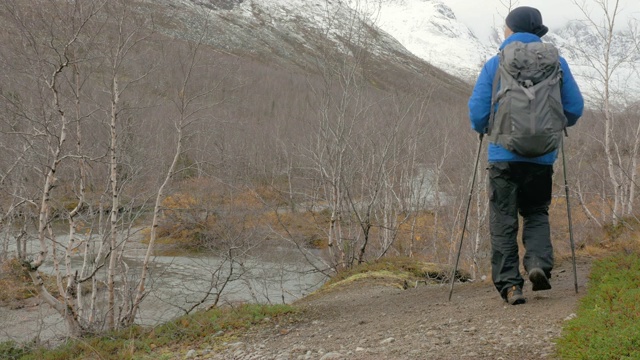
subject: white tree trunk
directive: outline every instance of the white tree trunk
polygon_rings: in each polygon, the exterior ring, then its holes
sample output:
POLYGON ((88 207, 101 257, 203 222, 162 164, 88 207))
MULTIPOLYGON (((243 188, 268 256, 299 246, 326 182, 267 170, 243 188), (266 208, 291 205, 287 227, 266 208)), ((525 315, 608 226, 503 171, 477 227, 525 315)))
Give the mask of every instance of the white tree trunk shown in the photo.
POLYGON ((109 156, 111 203, 110 217, 109 256, 109 263, 107 271, 108 302, 107 315, 107 325, 109 329, 115 329, 116 325, 115 287, 117 244, 117 226, 119 205, 117 156, 118 144, 117 128, 119 99, 119 92, 117 74, 112 77, 111 97, 110 137, 109 156))

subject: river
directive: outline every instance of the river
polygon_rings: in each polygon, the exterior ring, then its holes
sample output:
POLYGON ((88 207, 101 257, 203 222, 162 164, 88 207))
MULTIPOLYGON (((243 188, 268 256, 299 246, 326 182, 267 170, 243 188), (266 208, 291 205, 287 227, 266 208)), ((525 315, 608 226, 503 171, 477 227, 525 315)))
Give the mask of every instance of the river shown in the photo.
MULTIPOLYGON (((145 325, 157 325, 184 314, 186 310, 201 302, 208 292, 210 295, 199 308, 205 308, 213 303, 216 293, 220 292, 221 296, 218 305, 244 303, 264 303, 275 304, 290 303, 308 294, 318 288, 325 280, 297 249, 289 246, 264 245, 239 258, 233 268, 234 280, 229 282, 223 290, 211 284, 220 284, 220 277, 225 278, 230 272, 229 262, 223 258, 214 254, 204 254, 185 256, 154 256, 149 271, 146 289, 148 293, 141 305, 136 322, 145 325)), ((11 309, 0 307, 0 341, 13 340, 17 342, 31 341, 35 338, 43 342, 54 342, 63 338, 66 333, 66 328, 60 315, 47 305, 38 300, 38 305, 30 305, 20 309, 11 309)), ((144 245, 137 242, 125 252, 123 261, 129 269, 129 282, 134 285, 140 273, 144 252, 144 245)), ((54 273, 50 255, 49 260, 39 269, 44 273, 54 273)), ((78 254, 73 257, 71 266, 75 269, 80 269, 82 257, 78 254)), ((63 235, 57 241, 63 244, 67 242, 63 235)), ((104 273, 98 277, 104 279, 104 273)))

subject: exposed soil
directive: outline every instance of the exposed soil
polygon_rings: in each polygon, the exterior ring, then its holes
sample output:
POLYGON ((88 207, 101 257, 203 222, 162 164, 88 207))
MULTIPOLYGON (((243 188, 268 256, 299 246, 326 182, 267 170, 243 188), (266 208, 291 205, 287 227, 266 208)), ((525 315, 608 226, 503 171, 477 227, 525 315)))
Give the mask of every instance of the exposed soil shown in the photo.
POLYGON ((554 357, 554 339, 560 335, 563 323, 575 314, 579 297, 584 293, 591 261, 583 258, 578 263, 579 294, 575 294, 572 262, 559 263, 552 276, 552 290, 532 292, 528 280, 524 290, 527 304, 512 306, 504 303, 490 281, 475 283, 456 283, 451 301, 447 301, 449 289, 448 284, 410 286, 405 290, 368 281, 355 283, 345 287, 307 297, 296 304, 304 309, 301 319, 293 323, 279 324, 268 322, 251 330, 236 342, 228 344, 221 352, 209 348, 193 349, 183 356, 200 359, 471 359, 548 359, 554 357))

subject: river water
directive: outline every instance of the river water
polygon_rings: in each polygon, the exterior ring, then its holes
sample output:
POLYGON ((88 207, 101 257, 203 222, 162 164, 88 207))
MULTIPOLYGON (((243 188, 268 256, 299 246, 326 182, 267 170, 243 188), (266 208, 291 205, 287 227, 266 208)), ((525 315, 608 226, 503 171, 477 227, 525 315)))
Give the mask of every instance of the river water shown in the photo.
MULTIPOLYGON (((280 304, 293 302, 315 290, 326 280, 297 249, 288 246, 264 245, 258 250, 253 250, 251 256, 246 255, 238 258, 232 270, 224 258, 212 254, 193 256, 155 256, 149 268, 149 277, 146 283, 148 292, 140 307, 136 322, 145 325, 157 325, 184 314, 186 310, 203 301, 199 309, 205 308, 212 304, 217 293, 222 294, 217 305, 244 303, 280 304), (231 269, 233 278, 222 290, 220 277, 225 278, 231 269)), ((63 338, 66 333, 66 328, 61 316, 46 304, 39 301, 40 305, 33 305, 20 309, 0 308, 0 342, 10 340, 19 342, 30 341, 36 338, 40 341, 55 341, 63 338)), ((138 243, 130 247, 124 255, 124 262, 132 275, 129 280, 133 285, 139 276, 145 249, 142 244, 138 243)), ((44 273, 53 273, 53 265, 50 260, 39 269, 44 273)), ((82 258, 78 255, 72 259, 72 269, 80 269, 82 258)), ((62 236, 58 241, 64 245, 65 240, 62 236)), ((104 278, 105 274, 100 274, 98 278, 104 278)))

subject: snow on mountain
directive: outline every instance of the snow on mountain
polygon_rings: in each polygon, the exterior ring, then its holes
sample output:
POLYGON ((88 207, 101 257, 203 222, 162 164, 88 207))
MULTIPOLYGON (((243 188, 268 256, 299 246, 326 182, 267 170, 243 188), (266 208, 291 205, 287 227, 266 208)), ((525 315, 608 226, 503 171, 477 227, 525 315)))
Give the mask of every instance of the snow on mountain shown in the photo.
POLYGON ((457 20, 453 10, 442 1, 438 0, 388 0, 364 2, 360 0, 351 0, 350 5, 357 10, 368 15, 372 23, 394 37, 412 53, 448 73, 468 81, 475 81, 482 64, 495 53, 491 46, 478 40, 465 24, 457 20))
MULTIPOLYGON (((491 47, 480 42, 466 26, 457 20, 452 10, 441 0, 141 0, 145 2, 194 9, 208 9, 213 20, 209 26, 216 27, 224 37, 212 40, 220 47, 230 49, 245 46, 249 53, 256 56, 267 56, 265 49, 283 55, 288 52, 294 57, 302 56, 293 52, 295 43, 312 46, 318 40, 312 37, 322 34, 335 44, 335 48, 347 52, 351 50, 344 40, 344 34, 353 35, 354 30, 376 32, 375 39, 367 50, 377 55, 409 54, 467 82, 474 82, 482 63, 495 52, 491 47), (367 21, 369 29, 365 29, 363 21, 367 21)), ((183 16, 178 11, 173 16, 183 16)))
MULTIPOLYGON (((350 6, 367 15, 374 24, 394 37, 412 53, 439 68, 472 84, 476 79, 482 64, 490 57, 497 53, 497 43, 491 43, 489 38, 484 42, 479 40, 466 25, 457 19, 454 11, 441 0, 378 0, 367 2, 374 5, 362 5, 364 0, 350 0, 350 6)), ((544 37, 542 41, 554 43, 559 48, 561 53, 569 62, 576 78, 587 99, 598 102, 602 96, 604 86, 602 74, 606 72, 603 56, 605 52, 603 39, 599 37, 596 30, 576 20, 556 28, 544 37)), ((632 64, 640 62, 640 54, 632 41, 619 31, 614 38, 611 50, 611 61, 609 65, 617 64, 615 70, 611 67, 610 90, 614 98, 623 103, 638 101, 640 90, 640 75, 632 64)))
POLYGON ((419 71, 429 65, 409 51, 393 37, 385 32, 366 23, 364 18, 349 7, 346 2, 338 0, 138 0, 151 8, 172 8, 178 11, 159 13, 165 16, 163 31, 171 35, 196 39, 199 27, 206 26, 208 35, 205 41, 209 44, 234 55, 244 56, 265 62, 272 62, 286 67, 293 65, 305 69, 316 69, 330 60, 330 53, 335 51, 347 53, 366 49, 367 54, 375 58, 375 63, 382 68, 386 62, 390 68, 401 67, 410 71, 419 71), (202 20, 203 16, 208 19, 205 24, 202 20))
MULTIPOLYGON (((459 20, 445 0, 145 0, 158 3, 162 2, 209 9, 215 18, 212 25, 220 28, 221 35, 212 40, 222 48, 244 48, 250 55, 259 57, 274 54, 283 58, 288 57, 301 66, 317 60, 317 46, 320 37, 328 37, 335 48, 347 52, 352 50, 345 40, 345 34, 355 31, 369 31, 375 38, 367 50, 380 57, 392 61, 407 54, 411 54, 471 84, 475 81, 483 63, 497 52, 497 44, 487 39, 483 42, 476 37, 466 24, 459 20), (362 20, 368 20, 369 29, 363 25, 362 20)), ((571 22, 562 27, 556 27, 542 39, 557 45, 562 55, 568 60, 581 88, 587 97, 597 101, 602 92, 602 62, 590 60, 576 45, 600 60, 604 52, 603 45, 595 30, 578 22, 571 22)), ((615 70, 611 79, 611 90, 616 98, 624 98, 624 102, 637 101, 640 87, 640 75, 629 63, 640 63, 640 56, 636 50, 635 57, 615 70)), ((625 58, 634 44, 623 36, 618 35, 611 51, 613 64, 625 58)))

